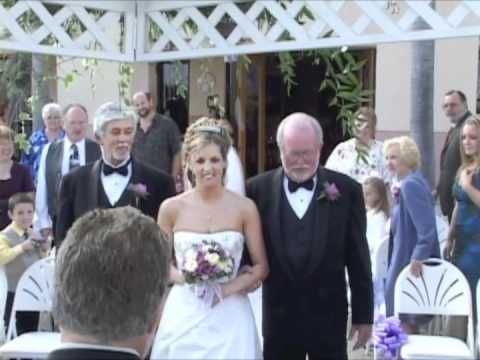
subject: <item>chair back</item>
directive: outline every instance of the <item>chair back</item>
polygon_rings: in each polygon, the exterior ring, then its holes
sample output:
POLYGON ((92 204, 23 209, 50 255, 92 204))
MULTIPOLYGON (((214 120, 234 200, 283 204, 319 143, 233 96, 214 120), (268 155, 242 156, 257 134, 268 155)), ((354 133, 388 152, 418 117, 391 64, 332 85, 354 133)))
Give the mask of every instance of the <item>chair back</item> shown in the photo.
POLYGON ((378 246, 375 252, 374 257, 374 266, 373 270, 374 274, 374 279, 378 280, 382 280, 386 279, 387 272, 388 268, 388 254, 389 238, 387 235, 381 242, 378 246))
POLYGON ((7 341, 16 335, 15 316, 16 311, 46 311, 50 312, 52 307, 52 298, 55 260, 52 256, 38 260, 27 268, 20 278, 17 285, 11 313, 7 335, 7 341))
POLYGON ((472 299, 469 285, 465 277, 457 267, 450 263, 440 259, 429 259, 424 262, 421 276, 417 278, 410 273, 409 265, 402 270, 398 277, 395 285, 394 298, 394 307, 396 316, 400 313, 417 314, 449 315, 472 316, 472 299))
POLYGON ((8 291, 8 282, 4 266, 0 266, 0 342, 3 342, 5 339, 5 330, 4 315, 6 306, 6 302, 8 291))

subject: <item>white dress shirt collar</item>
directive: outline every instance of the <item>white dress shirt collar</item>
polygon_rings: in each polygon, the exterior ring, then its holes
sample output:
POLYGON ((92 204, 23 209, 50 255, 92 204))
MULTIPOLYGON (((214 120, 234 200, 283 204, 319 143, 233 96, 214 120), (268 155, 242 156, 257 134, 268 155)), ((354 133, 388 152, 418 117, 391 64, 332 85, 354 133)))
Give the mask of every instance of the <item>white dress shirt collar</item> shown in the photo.
POLYGON ((106 164, 115 168, 120 167, 124 165, 128 163, 128 166, 127 165, 128 172, 127 176, 123 176, 115 172, 110 174, 107 176, 101 171, 100 177, 102 186, 109 201, 112 206, 115 206, 130 182, 133 170, 132 169, 132 162, 129 163, 130 159, 131 158, 127 159, 118 166, 113 166, 107 161, 103 157, 103 160, 106 164))
POLYGON ((109 346, 94 344, 79 343, 67 342, 62 342, 62 344, 58 347, 55 349, 86 349, 110 351, 119 352, 123 352, 132 354, 140 358, 139 354, 135 349, 129 348, 109 346))
POLYGON ((314 185, 311 191, 301 187, 291 194, 288 188, 288 180, 287 176, 284 176, 283 183, 283 188, 287 199, 292 209, 300 220, 301 220, 307 211, 310 204, 314 196, 317 183, 317 177, 316 175, 313 177, 314 185))

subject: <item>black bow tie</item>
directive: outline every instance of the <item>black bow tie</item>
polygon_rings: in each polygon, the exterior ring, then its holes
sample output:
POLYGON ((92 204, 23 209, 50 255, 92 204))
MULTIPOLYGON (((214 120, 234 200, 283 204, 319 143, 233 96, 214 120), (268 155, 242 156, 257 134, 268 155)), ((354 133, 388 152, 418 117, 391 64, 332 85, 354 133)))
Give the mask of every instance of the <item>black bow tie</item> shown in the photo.
POLYGON ((126 176, 128 175, 128 166, 130 163, 130 161, 127 162, 127 163, 122 166, 118 167, 113 167, 105 163, 103 163, 103 172, 105 176, 106 176, 110 175, 114 173, 118 173, 119 175, 126 176))
POLYGON ((312 190, 314 186, 314 182, 313 178, 312 178, 300 183, 294 182, 293 180, 289 179, 288 180, 288 190, 292 193, 296 192, 298 189, 302 187, 306 189, 311 191, 312 190))

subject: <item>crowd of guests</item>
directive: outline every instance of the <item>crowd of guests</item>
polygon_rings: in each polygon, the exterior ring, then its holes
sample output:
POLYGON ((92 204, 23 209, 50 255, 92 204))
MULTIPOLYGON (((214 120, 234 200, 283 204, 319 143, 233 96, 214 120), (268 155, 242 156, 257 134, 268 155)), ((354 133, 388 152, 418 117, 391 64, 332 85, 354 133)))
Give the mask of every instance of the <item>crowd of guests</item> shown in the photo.
MULTIPOLYGON (((163 320, 154 340, 153 355, 159 357, 258 357, 260 349, 251 311, 245 307, 246 295, 263 285, 263 356, 267 359, 294 359, 331 357, 346 358, 347 287, 351 293, 352 332, 357 336, 356 348, 365 345, 371 334, 374 304, 385 302, 386 316, 394 313, 393 292, 399 274, 407 265, 414 276, 420 276, 424 259, 441 256, 436 224, 435 201, 439 197, 442 212, 450 220, 450 229, 443 254, 460 268, 467 278, 474 294, 480 271, 476 261, 480 249, 480 120, 469 112, 465 96, 460 90, 445 93, 444 108, 451 125, 441 155, 440 183, 433 189, 421 172, 421 155, 413 139, 405 135, 380 142, 375 135, 377 119, 373 108, 361 107, 354 115, 354 137, 336 146, 323 168, 319 163, 324 134, 316 119, 299 112, 284 118, 277 131, 277 143, 281 155, 282 167, 244 182, 241 164, 231 141, 231 126, 223 119, 201 118, 187 129, 182 148, 178 129, 172 120, 155 112, 150 94, 139 91, 133 97, 136 114, 110 102, 101 106, 93 117, 94 140, 87 138, 88 114, 81 104, 72 104, 62 110, 58 104, 46 104, 42 112, 46 127, 31 134, 29 149, 18 163, 14 161, 14 134, 7 126, 0 127, 0 264, 6 266, 9 285, 6 316, 8 320, 16 283, 23 270, 38 259, 45 256, 53 243, 62 258, 66 256, 62 243, 82 238, 81 221, 74 223, 85 214, 109 219, 108 213, 94 212, 99 208, 109 209, 131 205, 157 221, 174 248, 170 280, 174 285, 165 306, 163 320), (207 240, 223 243, 236 258, 234 275, 215 290, 211 306, 217 313, 205 310, 203 296, 192 293, 181 271, 188 247, 207 240), (377 252, 387 243, 387 272, 380 277, 376 269, 377 252), (333 307, 337 312, 335 318, 329 315, 333 307)), ((19 333, 34 328, 39 319, 25 313, 19 333)), ((416 332, 419 318, 404 316, 401 321, 408 332, 416 332)), ((59 310, 62 321, 73 326, 66 307, 59 310)))

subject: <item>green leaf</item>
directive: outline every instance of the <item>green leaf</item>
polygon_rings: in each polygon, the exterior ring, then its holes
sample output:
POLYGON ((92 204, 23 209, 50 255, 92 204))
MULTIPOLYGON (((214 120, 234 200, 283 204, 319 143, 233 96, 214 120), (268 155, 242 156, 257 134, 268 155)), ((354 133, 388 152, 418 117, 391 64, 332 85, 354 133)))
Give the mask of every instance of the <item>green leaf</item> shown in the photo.
POLYGON ((335 98, 331 98, 333 99, 329 102, 328 107, 331 107, 337 105, 338 101, 338 98, 337 97, 333 97, 335 98))

